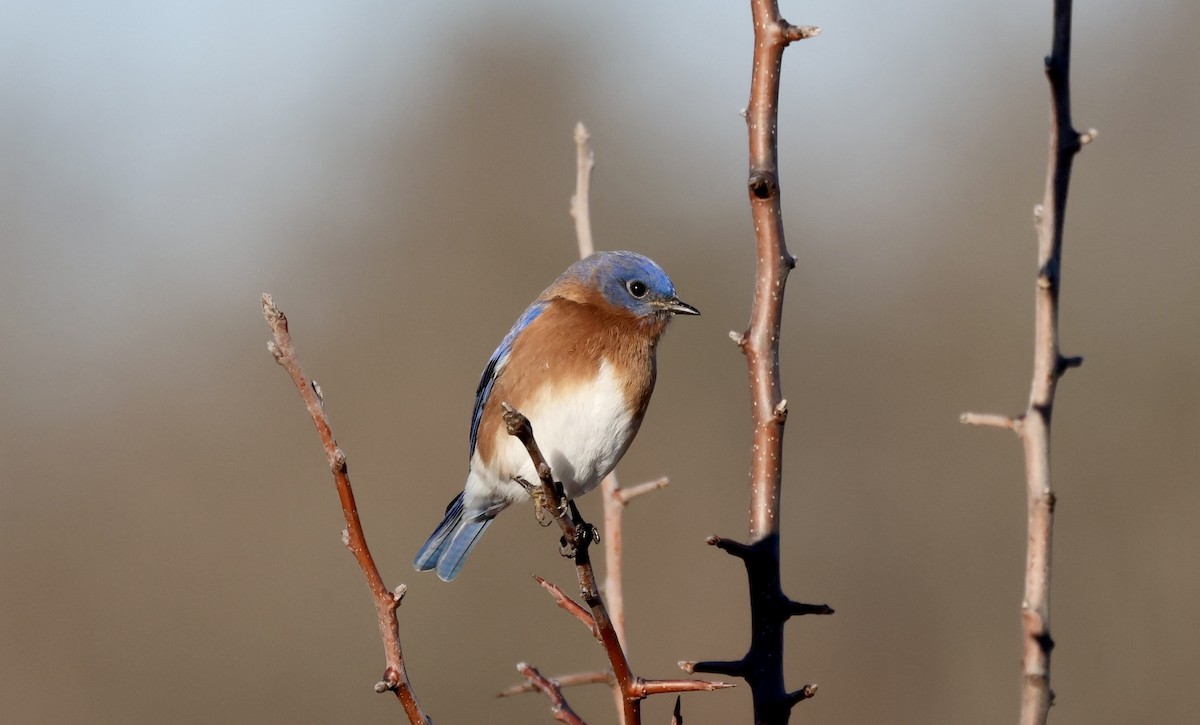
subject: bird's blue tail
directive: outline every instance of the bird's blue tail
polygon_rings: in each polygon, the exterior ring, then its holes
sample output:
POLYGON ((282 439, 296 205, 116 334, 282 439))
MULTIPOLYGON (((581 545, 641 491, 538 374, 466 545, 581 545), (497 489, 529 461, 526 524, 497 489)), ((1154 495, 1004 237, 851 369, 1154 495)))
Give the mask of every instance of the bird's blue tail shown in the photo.
POLYGON ((414 560, 414 567, 420 571, 435 569, 441 581, 450 581, 456 577, 464 564, 467 557, 476 545, 483 533, 493 520, 493 516, 477 513, 468 514, 464 513, 463 494, 459 494, 447 507, 444 518, 418 552, 414 560))

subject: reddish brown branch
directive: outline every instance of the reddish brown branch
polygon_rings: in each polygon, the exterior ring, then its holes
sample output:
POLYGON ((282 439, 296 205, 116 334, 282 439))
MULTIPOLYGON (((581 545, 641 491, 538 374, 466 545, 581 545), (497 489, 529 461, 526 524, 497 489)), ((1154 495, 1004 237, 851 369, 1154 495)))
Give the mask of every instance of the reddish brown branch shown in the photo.
POLYGON ((270 295, 262 294, 262 302, 264 315, 273 332, 273 341, 267 344, 276 361, 287 371, 298 390, 318 431, 330 465, 347 527, 343 539, 363 571, 374 599, 380 632, 384 647, 386 666, 382 680, 374 687, 379 692, 390 690, 395 693, 411 723, 426 725, 430 722, 420 707, 405 669, 398 629, 397 610, 407 589, 402 585, 393 593, 385 586, 368 547, 358 514, 353 492, 348 475, 346 456, 337 445, 324 410, 322 392, 317 384, 306 377, 296 356, 284 313, 276 307, 270 295))
MULTIPOLYGON (((662 693, 722 689, 729 684, 678 680, 670 681, 646 681, 633 673, 600 593, 588 551, 595 538, 594 527, 578 518, 578 513, 565 499, 560 485, 554 481, 552 472, 537 444, 531 424, 526 417, 506 403, 502 403, 507 432, 522 442, 538 474, 541 485, 541 496, 563 532, 563 552, 574 559, 582 598, 589 608, 597 637, 603 645, 610 662, 622 702, 622 722, 626 725, 640 725, 640 701, 649 695, 662 693)), ((564 602, 571 601, 558 588, 538 579, 565 609, 571 610, 564 602)))
POLYGON ((535 668, 525 663, 518 663, 517 668, 532 686, 543 693, 551 702, 550 708, 555 720, 572 725, 587 725, 584 721, 574 712, 566 701, 563 695, 560 682, 545 677, 535 668))
POLYGON ((535 575, 535 579, 556 601, 559 607, 565 610, 585 625, 598 640, 603 641, 600 633, 591 614, 567 595, 561 588, 539 576, 535 575))
POLYGON ((827 605, 806 605, 793 602, 782 592, 780 580, 779 535, 783 432, 787 417, 787 404, 780 391, 779 342, 786 278, 796 262, 786 246, 781 209, 777 151, 779 81, 784 50, 792 42, 818 35, 819 28, 792 26, 780 16, 776 0, 751 0, 755 42, 750 98, 745 114, 749 139, 748 189, 757 246, 757 275, 749 329, 730 336, 747 357, 752 408, 753 436, 750 477, 749 544, 712 537, 708 542, 741 559, 746 567, 751 605, 751 645, 742 660, 687 663, 693 670, 744 677, 752 688, 755 723, 787 723, 793 705, 815 693, 814 684, 789 694, 783 676, 783 633, 786 620, 798 614, 833 613, 827 605))

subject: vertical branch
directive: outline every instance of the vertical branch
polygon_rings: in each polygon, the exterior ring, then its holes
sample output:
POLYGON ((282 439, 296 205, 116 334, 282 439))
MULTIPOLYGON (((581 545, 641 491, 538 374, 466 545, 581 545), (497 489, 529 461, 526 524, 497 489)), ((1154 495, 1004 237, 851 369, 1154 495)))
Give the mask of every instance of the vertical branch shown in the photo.
POLYGON ((792 26, 780 16, 776 0, 751 0, 755 42, 749 105, 746 110, 749 140, 748 190, 757 243, 757 275, 749 329, 744 334, 730 333, 747 357, 753 424, 753 441, 750 476, 749 545, 711 536, 708 542, 741 559, 747 570, 751 607, 751 645, 743 659, 731 662, 710 661, 691 664, 693 671, 722 673, 744 677, 752 688, 756 724, 787 723, 793 705, 815 694, 815 684, 788 693, 783 676, 783 631, 786 620, 798 614, 830 614, 833 610, 825 605, 809 605, 791 601, 782 591, 780 579, 779 522, 783 432, 788 406, 782 395, 779 368, 779 337, 786 279, 796 260, 786 247, 781 209, 777 151, 778 96, 783 54, 789 43, 818 35, 819 28, 792 26))
POLYGON ((786 247, 780 199, 777 151, 777 129, 779 82, 784 50, 791 42, 817 35, 820 29, 792 26, 780 17, 776 0, 751 0, 755 41, 750 100, 746 112, 749 141, 749 196, 757 243, 757 275, 749 330, 740 344, 747 358, 751 392, 754 438, 750 477, 750 541, 756 542, 778 533, 783 428, 786 417, 786 402, 782 397, 778 362, 779 340, 785 283, 796 261, 786 247))
POLYGON ((273 340, 268 346, 276 361, 287 371, 297 388, 315 424, 331 467, 347 528, 343 533, 343 541, 355 557, 366 578, 374 599, 381 637, 384 645, 386 666, 383 679, 374 686, 377 692, 394 691, 412 725, 429 725, 430 721, 421 709, 406 672, 398 630, 397 610, 407 588, 401 584, 393 593, 385 586, 366 542, 349 478, 346 457, 336 442, 324 410, 322 392, 317 383, 306 377, 295 354, 286 317, 275 305, 269 294, 262 294, 262 302, 264 315, 273 332, 273 340))
MULTIPOLYGON (((603 504, 604 522, 605 575, 603 589, 615 630, 623 648, 628 652, 628 644, 625 633, 625 611, 623 593, 623 514, 625 505, 636 496, 667 486, 668 482, 666 478, 624 489, 620 486, 615 470, 603 479, 600 487, 603 504)), ((590 137, 584 123, 578 122, 573 130, 576 149, 576 187, 570 203, 570 213, 575 222, 576 236, 581 259, 594 252, 590 215, 590 176, 595 164, 594 153, 589 144, 590 137)))
POLYGON ((1027 725, 1046 722, 1053 695, 1049 685, 1051 648, 1049 596, 1054 495, 1051 486, 1050 455, 1050 427, 1057 382, 1066 370, 1083 362, 1078 358, 1063 358, 1059 348, 1058 304, 1065 209, 1074 157, 1095 132, 1081 135, 1072 126, 1069 78, 1072 8, 1072 0, 1054 0, 1053 50, 1044 62, 1051 93, 1051 118, 1045 191, 1037 224, 1038 248, 1038 273, 1036 295, 1034 368, 1027 411, 1021 429, 1026 465, 1028 516, 1028 543, 1023 610, 1023 689, 1021 722, 1027 725))
POLYGON ((1069 82, 1072 0, 1054 0, 1052 53, 1044 59, 1051 95, 1049 149, 1043 201, 1034 212, 1038 243, 1038 273, 1035 294, 1035 337, 1033 371, 1028 405, 1024 414, 1016 419, 971 413, 963 414, 963 422, 1011 429, 1021 438, 1025 458, 1028 522, 1028 538, 1022 614, 1022 659, 1023 679, 1020 723, 1024 725, 1044 725, 1054 698, 1050 685, 1050 655, 1054 644, 1050 631, 1050 585, 1052 530, 1055 498, 1051 485, 1050 450, 1051 420, 1057 384, 1066 370, 1080 365, 1083 358, 1062 356, 1059 345, 1058 304, 1065 211, 1074 156, 1097 135, 1094 129, 1080 135, 1072 125, 1069 82))

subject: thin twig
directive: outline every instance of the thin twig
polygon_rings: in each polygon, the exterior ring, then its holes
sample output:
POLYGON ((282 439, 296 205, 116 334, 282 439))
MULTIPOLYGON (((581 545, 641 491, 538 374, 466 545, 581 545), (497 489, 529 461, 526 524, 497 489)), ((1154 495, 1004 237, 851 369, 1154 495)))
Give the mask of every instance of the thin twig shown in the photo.
POLYGON ((273 341, 267 344, 276 361, 287 371, 298 390, 318 431, 333 474, 347 528, 343 533, 343 539, 361 568, 373 595, 381 637, 384 645, 386 668, 382 680, 375 685, 376 692, 394 691, 412 725, 428 725, 430 721, 421 709, 406 672, 399 635, 397 612, 406 590, 402 584, 393 592, 386 587, 370 552, 357 511, 354 495, 349 479, 346 457, 337 444, 324 409, 322 392, 317 384, 306 377, 296 356, 289 332, 287 318, 275 305, 270 294, 263 293, 262 298, 263 314, 273 332, 273 341))
POLYGON ((575 221, 576 235, 581 258, 589 256, 594 250, 590 220, 590 207, 589 192, 591 171, 594 167, 594 155, 589 144, 590 135, 582 122, 577 122, 574 131, 574 138, 576 146, 576 188, 570 204, 570 213, 575 221))
POLYGON ((585 625, 598 640, 603 641, 599 631, 591 614, 567 595, 561 588, 539 576, 535 575, 535 579, 556 601, 559 607, 565 610, 585 625))
MULTIPOLYGON (((612 684, 616 681, 611 671, 575 673, 549 678, 561 688, 592 684, 612 684)), ((496 695, 497 698, 503 698, 535 691, 539 688, 535 685, 528 682, 512 686, 496 695)))
POLYGON ((779 81, 784 50, 792 42, 818 35, 820 28, 790 25, 780 15, 776 0, 751 0, 755 42, 750 98, 745 114, 749 138, 748 190, 757 244, 757 275, 750 325, 746 332, 729 334, 747 358, 754 424, 750 477, 749 545, 711 536, 708 542, 741 559, 746 568, 751 602, 751 645, 742 660, 687 663, 695 672, 712 672, 745 678, 752 687, 755 723, 762 724, 787 723, 794 704, 815 694, 814 684, 789 693, 784 684, 783 624, 793 615, 809 613, 830 614, 833 610, 825 605, 806 605, 793 602, 782 591, 780 580, 779 531, 783 433, 787 415, 786 401, 782 398, 779 365, 779 343, 786 278, 796 261, 786 247, 780 200, 777 147, 779 81))
POLYGON ((574 712, 566 701, 561 689, 561 683, 544 677, 537 669, 525 663, 518 663, 517 668, 531 685, 547 696, 551 704, 550 708, 555 720, 572 725, 587 725, 584 721, 574 712))

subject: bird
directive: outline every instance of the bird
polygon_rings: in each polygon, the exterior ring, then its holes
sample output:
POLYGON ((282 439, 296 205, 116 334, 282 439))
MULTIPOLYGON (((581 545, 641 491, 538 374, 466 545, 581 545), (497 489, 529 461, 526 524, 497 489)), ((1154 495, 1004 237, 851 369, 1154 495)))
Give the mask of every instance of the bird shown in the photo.
POLYGON ((667 273, 651 259, 631 251, 605 251, 592 254, 570 265, 518 318, 487 362, 478 385, 470 425, 468 475, 463 490, 447 505, 444 517, 413 559, 417 571, 435 570, 441 581, 453 581, 497 514, 510 505, 529 498, 527 486, 539 479, 524 445, 505 430, 502 407, 505 402, 528 417, 540 449, 569 501, 587 493, 612 471, 631 444, 642 422, 656 381, 656 346, 675 315, 700 315, 696 308, 680 300, 667 273))

